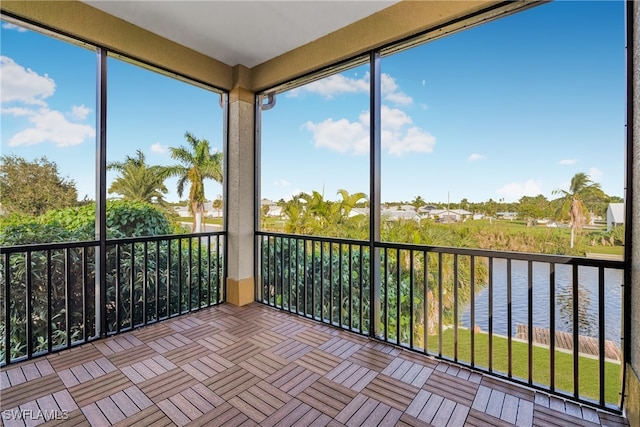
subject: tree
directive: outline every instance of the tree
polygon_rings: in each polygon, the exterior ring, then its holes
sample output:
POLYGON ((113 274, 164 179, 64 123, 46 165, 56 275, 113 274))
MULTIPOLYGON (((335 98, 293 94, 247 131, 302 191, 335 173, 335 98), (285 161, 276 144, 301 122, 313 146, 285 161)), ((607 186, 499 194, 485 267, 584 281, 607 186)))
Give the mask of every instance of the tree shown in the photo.
POLYGON ((171 157, 182 164, 162 168, 164 177, 178 177, 177 188, 178 196, 183 196, 185 185, 190 184, 189 198, 190 210, 194 216, 192 232, 202 231, 202 220, 204 213, 205 194, 204 189, 204 179, 212 179, 222 184, 223 180, 223 152, 211 152, 210 143, 205 139, 197 139, 190 132, 186 132, 185 137, 188 143, 188 147, 181 146, 177 148, 169 147, 171 157))
POLYGON ((521 218, 527 219, 527 225, 533 224, 535 220, 545 218, 549 213, 549 202, 544 195, 541 194, 535 197, 527 196, 520 197, 518 212, 521 218))
POLYGON ((337 193, 342 197, 341 206, 341 212, 344 217, 348 217, 352 209, 356 207, 357 203, 363 200, 367 200, 367 197, 365 193, 361 192, 350 194, 347 190, 343 189, 339 189, 337 193))
POLYGON ((411 201, 411 205, 415 207, 416 211, 421 207, 426 205, 426 203, 424 200, 421 196, 417 196, 411 201))
POLYGON ((155 203, 165 207, 166 203, 163 198, 168 191, 164 183, 164 179, 161 166, 150 166, 146 164, 145 156, 139 148, 136 152, 136 157, 127 156, 123 162, 112 162, 107 165, 107 169, 119 171, 120 175, 112 183, 108 190, 109 193, 113 193, 120 194, 126 200, 155 203))
POLYGON ((599 183, 594 183, 586 173, 577 173, 572 177, 569 190, 557 189, 552 192, 552 194, 561 194, 561 203, 558 214, 559 218, 562 219, 569 217, 571 229, 570 248, 574 248, 575 233, 581 229, 582 225, 588 221, 589 213, 582 201, 595 195, 602 193, 599 183))
POLYGON ((49 210, 74 206, 78 204, 78 194, 74 180, 67 178, 61 177, 56 163, 48 160, 45 156, 30 162, 21 157, 14 155, 0 157, 0 190, 2 209, 5 213, 18 213, 36 216, 41 215, 49 210))

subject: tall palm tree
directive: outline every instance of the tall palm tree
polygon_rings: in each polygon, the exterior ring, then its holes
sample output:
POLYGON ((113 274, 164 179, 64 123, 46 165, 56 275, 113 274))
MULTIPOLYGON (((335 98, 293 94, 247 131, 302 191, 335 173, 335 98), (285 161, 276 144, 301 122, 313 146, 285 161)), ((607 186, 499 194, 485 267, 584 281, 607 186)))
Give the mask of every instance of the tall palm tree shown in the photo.
POLYGON ((123 162, 111 162, 107 164, 107 169, 117 171, 121 174, 113 181, 108 190, 109 193, 113 193, 120 194, 124 199, 159 204, 166 207, 166 203, 163 198, 168 191, 164 183, 164 179, 161 166, 149 166, 146 162, 144 153, 138 148, 135 157, 127 156, 123 162))
POLYGON ((589 213, 583 204, 583 200, 597 193, 601 193, 600 184, 593 182, 586 173, 577 173, 572 177, 569 190, 557 189, 552 192, 552 194, 560 194, 562 197, 562 202, 559 211, 560 218, 570 217, 571 233, 570 248, 574 247, 575 232, 580 230, 582 226, 588 219, 589 213))
POLYGON ((186 184, 190 185, 189 196, 190 211, 194 214, 192 232, 202 231, 202 220, 204 213, 205 194, 204 189, 204 179, 212 179, 222 184, 223 178, 223 152, 211 152, 210 143, 205 139, 197 139, 190 132, 186 132, 185 137, 189 146, 171 147, 169 148, 171 157, 179 162, 179 165, 168 166, 163 168, 164 177, 178 177, 177 188, 178 195, 182 197, 186 184))

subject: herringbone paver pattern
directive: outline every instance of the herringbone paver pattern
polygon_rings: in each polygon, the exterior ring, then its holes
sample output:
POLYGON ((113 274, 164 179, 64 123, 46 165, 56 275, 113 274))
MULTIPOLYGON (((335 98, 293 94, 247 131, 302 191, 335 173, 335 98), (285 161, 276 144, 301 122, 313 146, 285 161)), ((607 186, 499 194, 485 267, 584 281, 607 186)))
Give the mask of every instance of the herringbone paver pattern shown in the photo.
POLYGON ((625 419, 511 384, 456 366, 257 304, 241 308, 224 305, 183 316, 42 358, 0 369, 2 425, 10 426, 109 426, 399 426, 621 426, 628 425, 625 419))

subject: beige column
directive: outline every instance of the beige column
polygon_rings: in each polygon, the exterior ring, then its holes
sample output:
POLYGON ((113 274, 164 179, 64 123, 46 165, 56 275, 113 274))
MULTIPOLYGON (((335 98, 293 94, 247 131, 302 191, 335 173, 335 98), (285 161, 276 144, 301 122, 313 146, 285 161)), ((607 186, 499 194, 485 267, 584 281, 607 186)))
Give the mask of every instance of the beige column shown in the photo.
POLYGON ((255 209, 254 184, 255 173, 254 160, 254 152, 255 94, 248 89, 250 82, 250 69, 240 65, 233 68, 233 86, 229 98, 228 144, 227 155, 228 178, 227 187, 227 260, 228 272, 226 301, 239 306, 251 303, 254 299, 254 213, 255 209))
POLYGON ((625 322, 631 322, 631 332, 630 337, 624 337, 630 340, 630 348, 629 363, 626 368, 625 403, 625 411, 631 426, 640 427, 640 2, 633 1, 628 3, 628 12, 632 21, 631 32, 633 50, 629 58, 631 67, 628 71, 632 80, 632 90, 630 95, 633 107, 632 113, 628 118, 628 131, 633 134, 632 147, 632 169, 631 173, 633 193, 632 200, 627 200, 632 206, 632 212, 631 264, 631 292, 630 313, 625 313, 625 322))

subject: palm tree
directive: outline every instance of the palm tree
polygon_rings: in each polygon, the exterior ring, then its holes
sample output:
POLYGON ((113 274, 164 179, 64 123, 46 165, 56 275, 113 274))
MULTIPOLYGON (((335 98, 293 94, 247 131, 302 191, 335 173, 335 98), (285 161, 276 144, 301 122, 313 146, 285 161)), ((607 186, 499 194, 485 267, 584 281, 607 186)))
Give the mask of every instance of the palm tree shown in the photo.
POLYGON ((351 211, 361 200, 368 200, 366 194, 362 192, 359 192, 351 194, 345 189, 339 189, 337 193, 342 197, 341 206, 342 215, 348 218, 351 211))
POLYGON ((165 177, 178 177, 177 188, 178 196, 183 196, 185 185, 190 184, 189 198, 190 210, 194 216, 192 232, 202 231, 202 220, 204 213, 205 194, 204 189, 204 179, 212 179, 222 184, 223 178, 223 152, 211 152, 210 143, 205 139, 197 139, 190 132, 186 132, 185 137, 188 143, 188 147, 181 146, 177 148, 169 147, 171 157, 182 164, 162 168, 165 177))
POLYGON ((159 204, 166 207, 166 203, 163 198, 168 191, 164 183, 164 179, 161 166, 151 166, 147 165, 144 153, 139 148, 136 152, 136 157, 127 156, 123 162, 111 162, 107 165, 107 169, 119 171, 120 175, 113 181, 108 190, 109 193, 113 193, 120 194, 124 199, 159 204))
POLYGON ((569 190, 557 189, 552 192, 552 194, 558 194, 562 195, 562 202, 559 211, 560 218, 570 217, 571 233, 570 248, 574 247, 575 232, 580 230, 582 226, 588 219, 589 213, 583 204, 583 200, 597 193, 601 193, 600 184, 594 183, 586 173, 577 173, 572 177, 569 190))

